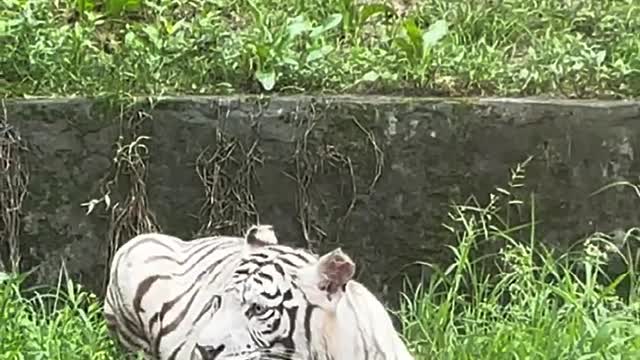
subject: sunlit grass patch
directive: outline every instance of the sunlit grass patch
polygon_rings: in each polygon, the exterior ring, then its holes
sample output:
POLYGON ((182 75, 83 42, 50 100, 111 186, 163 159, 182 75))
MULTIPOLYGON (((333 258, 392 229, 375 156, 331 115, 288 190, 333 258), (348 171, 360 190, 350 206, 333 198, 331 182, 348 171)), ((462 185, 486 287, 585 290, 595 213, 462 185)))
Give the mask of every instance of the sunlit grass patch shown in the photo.
POLYGON ((400 14, 394 5, 405 1, 361 0, 282 0, 179 0, 175 1, 3 0, 0 5, 0 94, 8 96, 37 95, 106 95, 223 94, 237 92, 359 92, 461 95, 551 95, 573 97, 631 97, 640 95, 640 3, 634 0, 532 1, 523 0, 503 1, 430 0, 414 2, 400 14), (117 4, 131 4, 124 13, 117 4))

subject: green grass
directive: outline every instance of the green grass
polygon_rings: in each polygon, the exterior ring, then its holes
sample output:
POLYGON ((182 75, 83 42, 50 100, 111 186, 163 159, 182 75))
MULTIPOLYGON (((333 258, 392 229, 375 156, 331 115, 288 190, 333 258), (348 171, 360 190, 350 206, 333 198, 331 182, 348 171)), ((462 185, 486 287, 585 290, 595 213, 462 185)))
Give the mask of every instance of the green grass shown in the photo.
MULTIPOLYGON (((523 169, 517 168, 510 182, 513 186, 507 189, 499 189, 488 204, 481 206, 476 203, 454 206, 447 225, 458 241, 451 249, 455 261, 443 271, 435 267, 429 282, 423 285, 407 287, 398 314, 401 320, 403 336, 418 359, 445 360, 546 359, 551 360, 640 359, 640 287, 637 266, 640 255, 630 252, 639 238, 640 229, 634 228, 613 238, 603 233, 590 236, 577 250, 564 252, 560 255, 545 251, 537 237, 535 215, 514 226, 517 206, 521 211, 529 206, 531 214, 535 214, 533 197, 523 200, 521 184, 523 169), (500 248, 495 255, 479 252, 479 248, 500 248), (621 261, 623 266, 612 272, 612 265, 621 261)), ((53 292, 24 292, 20 287, 20 281, 11 279, 0 282, 0 359, 118 359, 101 316, 101 301, 71 282, 53 292)))
POLYGON ((0 96, 16 96, 222 94, 234 92, 260 92, 365 93, 453 95, 496 95, 500 96, 547 95, 588 98, 597 97, 637 97, 640 92, 640 2, 636 0, 477 0, 422 0, 403 17, 394 14, 386 7, 370 0, 364 5, 352 0, 165 0, 151 1, 129 0, 130 10, 119 12, 121 0, 94 1, 66 0, 0 0, 0 96))
MULTIPOLYGON (((408 285, 399 312, 405 337, 412 349, 424 359, 458 359, 462 360, 531 359, 577 360, 596 359, 640 359, 640 278, 638 274, 640 228, 632 228, 623 233, 596 233, 586 238, 575 248, 553 252, 543 245, 536 231, 535 196, 522 199, 523 168, 518 167, 507 189, 499 188, 486 205, 481 207, 474 199, 470 204, 453 206, 447 226, 456 237, 457 243, 452 249, 456 261, 445 269, 429 265, 433 273, 428 284, 416 286, 408 285), (529 219, 518 224, 515 220, 523 213, 529 213, 529 219), (494 254, 487 253, 486 249, 498 249, 494 254)), ((633 186, 639 195, 638 186, 633 186)))
POLYGON ((32 360, 94 360, 119 359, 110 338, 103 318, 101 301, 91 294, 69 280, 56 289, 26 289, 22 287, 24 277, 10 277, 0 272, 0 359, 5 360, 23 359, 32 360))

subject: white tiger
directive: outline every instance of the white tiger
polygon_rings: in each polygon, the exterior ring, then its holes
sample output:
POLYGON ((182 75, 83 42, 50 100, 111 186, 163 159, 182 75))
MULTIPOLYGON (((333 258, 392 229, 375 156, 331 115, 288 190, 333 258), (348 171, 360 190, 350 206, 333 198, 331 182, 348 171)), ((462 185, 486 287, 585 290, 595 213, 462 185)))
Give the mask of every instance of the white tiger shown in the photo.
POLYGON ((133 352, 142 351, 149 360, 220 360, 299 359, 366 360, 384 359, 413 360, 412 356, 397 333, 385 308, 376 297, 361 284, 352 279, 355 269, 353 261, 338 248, 319 258, 304 250, 279 245, 271 226, 251 226, 244 238, 226 236, 208 237, 185 242, 175 237, 154 233, 138 235, 121 247, 114 255, 105 302, 104 313, 109 329, 124 347, 133 352))

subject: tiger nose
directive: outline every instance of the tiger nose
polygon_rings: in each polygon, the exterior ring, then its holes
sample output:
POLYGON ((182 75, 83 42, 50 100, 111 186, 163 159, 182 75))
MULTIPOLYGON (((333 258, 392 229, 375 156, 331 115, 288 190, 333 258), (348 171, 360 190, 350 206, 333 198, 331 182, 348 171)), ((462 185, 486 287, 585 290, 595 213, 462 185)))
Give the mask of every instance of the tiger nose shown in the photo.
POLYGON ((214 346, 202 346, 198 344, 196 346, 201 356, 202 360, 214 360, 224 351, 225 347, 224 345, 220 345, 216 347, 214 346))

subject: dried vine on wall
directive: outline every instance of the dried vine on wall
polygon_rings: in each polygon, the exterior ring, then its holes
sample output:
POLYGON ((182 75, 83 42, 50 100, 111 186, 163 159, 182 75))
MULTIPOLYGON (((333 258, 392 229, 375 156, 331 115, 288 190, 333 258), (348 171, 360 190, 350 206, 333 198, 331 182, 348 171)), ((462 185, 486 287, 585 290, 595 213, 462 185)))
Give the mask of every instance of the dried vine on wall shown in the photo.
POLYGON ((254 196, 251 189, 256 181, 255 172, 256 167, 262 164, 262 156, 256 139, 248 147, 237 139, 228 135, 217 129, 216 134, 216 145, 214 149, 207 147, 198 156, 196 162, 196 171, 205 189, 205 198, 200 210, 200 218, 203 219, 203 224, 195 236, 205 236, 235 234, 242 234, 249 225, 259 222, 259 216, 255 206, 254 196))
MULTIPOLYGON (((104 203, 109 212, 110 221, 106 259, 106 264, 110 264, 114 254, 121 245, 136 235, 145 232, 160 232, 161 228, 156 219, 154 212, 149 208, 147 192, 147 163, 149 155, 149 150, 145 142, 151 138, 140 134, 144 123, 151 120, 151 116, 143 110, 127 111, 121 110, 120 121, 120 134, 115 144, 115 152, 111 171, 101 180, 101 198, 92 200, 84 204, 88 207, 89 214, 97 204, 104 203)), ((104 278, 105 283, 108 278, 108 272, 104 278)))
MULTIPOLYGON (((338 217, 334 241, 339 243, 341 234, 345 225, 356 205, 356 200, 359 193, 353 161, 344 148, 344 144, 317 143, 313 138, 312 134, 322 117, 327 115, 326 107, 319 112, 314 104, 310 104, 303 115, 298 107, 292 116, 301 134, 297 140, 293 158, 294 174, 286 174, 297 183, 297 204, 298 212, 297 217, 301 227, 303 236, 309 249, 317 252, 321 244, 325 242, 328 237, 327 231, 323 230, 317 218, 317 206, 320 199, 314 198, 311 190, 315 178, 320 174, 324 174, 330 171, 336 171, 339 175, 348 177, 349 190, 349 201, 343 214, 338 217)), ((374 150, 375 164, 375 170, 372 178, 368 185, 368 193, 372 192, 382 173, 384 155, 377 143, 374 134, 363 126, 355 117, 351 117, 353 124, 366 136, 367 141, 374 150)))
POLYGON ((29 181, 29 174, 26 167, 24 155, 28 150, 16 128, 9 124, 6 106, 2 100, 2 117, 0 121, 0 212, 0 244, 4 249, 0 253, 7 253, 8 266, 3 263, 2 257, 0 257, 0 271, 19 272, 21 258, 19 241, 21 225, 21 214, 23 202, 27 193, 27 188, 29 181))
POLYGON ((294 114, 292 114, 298 128, 302 130, 303 134, 296 142, 295 150, 293 155, 294 169, 294 174, 287 174, 290 178, 296 182, 297 186, 296 206, 298 210, 297 219, 301 227, 302 233, 308 249, 316 252, 320 244, 327 236, 326 232, 322 229, 316 220, 313 208, 313 201, 310 190, 314 178, 318 171, 320 165, 319 160, 309 149, 309 137, 316 125, 315 112, 315 107, 311 104, 309 116, 300 116, 300 109, 297 107, 294 114))

